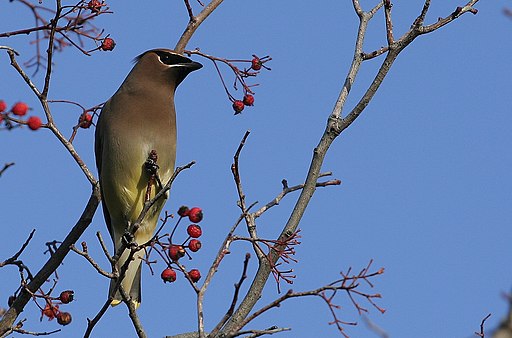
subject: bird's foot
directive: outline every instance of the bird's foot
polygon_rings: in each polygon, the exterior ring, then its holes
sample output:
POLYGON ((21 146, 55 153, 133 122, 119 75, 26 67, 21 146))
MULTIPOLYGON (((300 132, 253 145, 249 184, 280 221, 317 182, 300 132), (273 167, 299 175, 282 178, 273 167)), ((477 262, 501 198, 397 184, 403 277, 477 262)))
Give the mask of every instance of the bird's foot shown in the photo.
POLYGON ((131 247, 133 245, 137 245, 134 240, 134 235, 127 231, 123 234, 122 239, 123 244, 127 247, 131 247))
POLYGON ((151 151, 144 165, 145 169, 149 176, 149 178, 145 197, 145 201, 149 201, 151 194, 151 189, 156 180, 161 190, 163 186, 159 177, 158 172, 159 167, 157 163, 158 158, 156 150, 151 150, 151 151))

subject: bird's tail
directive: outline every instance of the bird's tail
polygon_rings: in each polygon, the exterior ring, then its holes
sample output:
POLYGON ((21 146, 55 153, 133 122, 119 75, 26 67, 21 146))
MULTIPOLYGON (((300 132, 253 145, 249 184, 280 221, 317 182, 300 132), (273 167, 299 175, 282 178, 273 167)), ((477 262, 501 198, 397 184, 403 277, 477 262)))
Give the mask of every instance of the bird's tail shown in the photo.
MULTIPOLYGON (((137 256, 129 265, 121 284, 124 290, 127 292, 134 303, 134 304, 137 309, 141 302, 141 276, 142 260, 137 256)), ((109 297, 113 299, 111 303, 112 306, 116 306, 122 302, 122 297, 120 292, 118 289, 114 294, 114 287, 118 280, 112 279, 110 283, 109 293, 109 297)), ((121 268, 125 263, 129 255, 129 250, 125 250, 121 256, 117 264, 119 273, 121 268)))

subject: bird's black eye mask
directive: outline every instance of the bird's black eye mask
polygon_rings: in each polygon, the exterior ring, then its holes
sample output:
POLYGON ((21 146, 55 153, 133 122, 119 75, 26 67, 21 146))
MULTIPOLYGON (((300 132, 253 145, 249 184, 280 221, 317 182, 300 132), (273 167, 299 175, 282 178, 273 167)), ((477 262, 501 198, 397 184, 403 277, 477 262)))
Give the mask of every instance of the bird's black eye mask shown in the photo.
POLYGON ((161 62, 167 65, 181 64, 185 63, 189 63, 192 61, 191 60, 187 58, 180 55, 163 52, 157 51, 156 54, 158 55, 161 62))
POLYGON ((184 64, 191 63, 192 61, 186 57, 183 56, 178 54, 170 53, 165 51, 159 50, 153 50, 140 55, 136 58, 135 58, 134 62, 138 62, 145 54, 153 52, 154 53, 158 55, 160 61, 164 64, 169 65, 184 64))

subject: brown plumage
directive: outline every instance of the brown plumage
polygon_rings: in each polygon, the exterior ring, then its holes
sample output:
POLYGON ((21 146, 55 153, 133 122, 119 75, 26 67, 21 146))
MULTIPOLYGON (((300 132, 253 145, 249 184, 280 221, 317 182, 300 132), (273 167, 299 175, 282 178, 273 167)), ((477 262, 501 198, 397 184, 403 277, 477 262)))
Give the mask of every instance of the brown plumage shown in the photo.
MULTIPOLYGON (((158 157, 158 174, 163 184, 167 182, 174 170, 176 151, 176 116, 174 104, 174 95, 176 88, 189 73, 202 67, 199 63, 193 61, 168 49, 154 49, 137 56, 135 65, 115 94, 105 103, 97 123, 95 138, 95 153, 102 195, 102 204, 106 223, 116 251, 121 245, 121 240, 130 224, 138 218, 142 210, 149 178, 144 165, 151 151, 156 150, 158 157)), ((121 284, 137 306, 141 303, 140 277, 142 252, 139 252, 131 263, 121 284)), ((134 236, 135 243, 142 244, 150 240, 154 233, 160 213, 166 200, 162 198, 151 208, 134 236)), ((122 300, 119 292, 114 294, 112 287, 116 283, 112 280, 108 296, 113 298, 112 305, 118 305, 122 300)), ((125 264, 129 250, 125 250, 118 263, 118 268, 125 264)), ((161 189, 155 182, 151 188, 151 198, 161 189)))

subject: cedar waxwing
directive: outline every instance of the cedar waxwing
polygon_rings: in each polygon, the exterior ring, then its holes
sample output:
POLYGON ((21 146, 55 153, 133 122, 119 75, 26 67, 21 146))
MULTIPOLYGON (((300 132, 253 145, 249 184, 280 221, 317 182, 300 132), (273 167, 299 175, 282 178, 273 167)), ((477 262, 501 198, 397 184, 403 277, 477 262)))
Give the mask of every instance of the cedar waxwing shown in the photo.
MULTIPOLYGON (((176 154, 176 120, 174 98, 176 88, 189 73, 203 66, 169 49, 154 49, 143 53, 135 59, 135 65, 115 94, 106 102, 98 119, 95 136, 95 154, 102 196, 102 204, 106 223, 116 251, 121 247, 122 239, 130 224, 138 218, 143 208, 151 174, 146 169, 145 164, 151 152, 156 150, 158 168, 157 175, 158 180, 152 180, 150 199, 161 190, 160 181, 164 186, 173 174, 176 154)), ((139 252, 135 256, 135 260, 131 262, 121 283, 124 289, 131 297, 137 308, 141 301, 141 259, 144 254, 139 252)), ((146 215, 139 228, 134 235, 134 241, 138 244, 142 244, 150 240, 154 234, 161 210, 168 196, 157 201, 146 215)), ((114 294, 113 289, 115 283, 112 279, 108 296, 113 298, 112 305, 118 305, 122 299, 119 291, 114 294)), ((118 262, 118 268, 122 267, 129 255, 129 250, 125 250, 118 262)))

